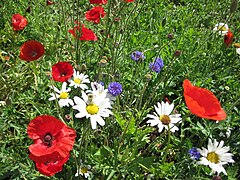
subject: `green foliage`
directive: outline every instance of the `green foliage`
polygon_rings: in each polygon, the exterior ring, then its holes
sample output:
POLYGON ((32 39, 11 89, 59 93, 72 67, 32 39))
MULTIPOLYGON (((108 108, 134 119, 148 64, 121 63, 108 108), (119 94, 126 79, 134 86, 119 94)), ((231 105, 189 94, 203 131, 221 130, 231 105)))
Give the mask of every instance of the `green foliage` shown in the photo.
MULTIPOLYGON (((90 179, 208 179, 212 177, 210 168, 197 164, 189 157, 188 150, 194 147, 200 148, 206 147, 209 138, 225 141, 224 145, 229 146, 235 162, 229 165, 223 165, 229 176, 221 175, 223 179, 240 179, 240 165, 240 97, 239 80, 240 59, 233 46, 226 48, 223 42, 223 37, 212 31, 214 25, 220 22, 226 22, 235 36, 235 42, 239 42, 239 8, 231 7, 232 14, 230 14, 231 1, 175 0, 160 1, 154 0, 145 1, 137 0, 133 3, 129 3, 119 0, 109 0, 108 4, 103 6, 108 15, 97 25, 85 20, 85 12, 92 7, 88 0, 83 1, 75 0, 57 0, 52 6, 47 6, 45 1, 3 0, 0 4, 0 50, 9 54, 10 60, 0 61, 0 101, 5 103, 0 108, 0 179, 79 179, 74 176, 80 165, 80 158, 85 165, 91 165, 91 172, 90 179), (48 75, 52 65, 60 61, 68 61, 76 68, 89 75, 90 81, 103 81, 106 87, 109 82, 118 81, 123 85, 123 92, 113 104, 113 116, 105 119, 106 125, 95 130, 91 129, 89 119, 79 119, 75 118, 76 111, 71 109, 58 109, 55 102, 48 102, 51 90, 49 87, 52 83, 48 75), (61 172, 52 177, 46 177, 37 171, 33 162, 28 157, 28 146, 33 143, 27 136, 26 129, 30 120, 41 114, 48 114, 64 120, 66 114, 71 116, 70 120, 65 120, 68 125, 76 130, 77 136, 73 151, 69 160, 64 166, 61 172), (217 97, 228 115, 226 120, 218 123, 197 117, 191 114, 184 103, 182 83, 184 79, 188 79, 197 86, 211 90, 217 97), (178 125, 179 131, 169 134, 166 130, 159 133, 156 127, 148 127, 146 115, 153 113, 155 103, 165 101, 165 97, 176 106, 174 110, 182 115, 182 123, 178 125), (22 44, 29 39, 35 39, 44 44, 46 53, 42 58, 33 62, 26 62, 19 59, 19 50, 22 44), (75 26, 74 21, 83 23, 94 32, 99 37, 97 42, 79 41, 67 31, 75 26), (28 24, 24 30, 16 32, 11 27, 11 16, 16 13, 20 13, 27 18, 28 24), (164 62, 164 67, 159 74, 149 71, 149 64, 157 57, 161 57, 164 62), (146 59, 140 62, 134 62, 130 57, 131 53, 137 50, 144 52, 146 59), (99 63, 101 59, 106 59, 107 63, 103 67, 99 63), (181 52, 180 56, 173 56, 177 49, 181 52), (225 135, 231 127, 231 135, 225 135), (169 39, 167 34, 172 34, 173 38, 169 39), (86 69, 81 68, 84 63, 86 69), (30 12, 25 11, 30 7, 30 12)), ((61 83, 54 83, 57 88, 61 87, 61 83)), ((75 95, 81 94, 77 91, 75 95)))

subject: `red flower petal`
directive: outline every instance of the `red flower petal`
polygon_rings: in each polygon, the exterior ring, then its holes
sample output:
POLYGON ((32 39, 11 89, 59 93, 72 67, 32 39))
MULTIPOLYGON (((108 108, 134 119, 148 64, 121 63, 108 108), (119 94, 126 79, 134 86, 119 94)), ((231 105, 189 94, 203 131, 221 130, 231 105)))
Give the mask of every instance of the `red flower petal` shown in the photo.
POLYGON ((107 0, 90 0, 90 4, 106 4, 107 2, 107 0))
POLYGON ((40 42, 34 40, 30 40, 28 41, 27 41, 21 46, 20 51, 20 59, 27 61, 31 61, 39 59, 44 53, 45 52, 44 47, 40 42))
POLYGON ((29 146, 29 150, 31 154, 30 157, 33 161, 41 163, 43 163, 47 161, 57 161, 67 156, 73 147, 76 135, 76 133, 74 129, 70 128, 63 123, 59 120, 54 117, 46 115, 42 115, 35 118, 30 122, 28 126, 27 131, 29 137, 34 140, 34 144, 33 144, 29 146))
POLYGON ((72 77, 74 71, 72 65, 70 63, 66 62, 59 62, 55 64, 52 67, 52 76, 54 81, 62 82, 66 82, 68 80, 72 77))
POLYGON ((85 28, 85 27, 82 23, 82 27, 80 30, 80 26, 75 26, 72 30, 68 30, 68 32, 72 34, 72 35, 80 40, 89 41, 94 40, 92 41, 97 41, 98 38, 97 37, 94 33, 94 32, 87 28, 85 28))
POLYGON ((185 101, 188 107, 191 112, 192 113, 200 117, 209 119, 214 120, 222 120, 226 119, 226 114, 224 110, 222 108, 218 100, 212 92, 204 88, 197 87, 192 85, 190 81, 187 78, 183 83, 185 101))
POLYGON ((68 161, 70 154, 69 156, 69 153, 67 157, 62 159, 58 161, 53 161, 42 163, 36 163, 37 170, 42 174, 48 176, 52 176, 57 173, 61 171, 62 170, 62 166, 68 161))
POLYGON ((14 31, 16 31, 23 30, 28 23, 27 19, 19 14, 14 14, 12 17, 12 26, 14 31))
POLYGON ((49 0, 47 0, 47 5, 51 5, 55 3, 49 0))
POLYGON ((229 28, 228 31, 224 36, 224 42, 226 45, 226 47, 229 47, 233 42, 233 38, 234 38, 233 34, 230 30, 229 28))
POLYGON ((94 7, 90 10, 86 12, 85 17, 87 20, 93 22, 97 24, 100 22, 100 18, 102 18, 106 15, 105 14, 104 8, 103 8, 100 6, 96 6, 94 7))

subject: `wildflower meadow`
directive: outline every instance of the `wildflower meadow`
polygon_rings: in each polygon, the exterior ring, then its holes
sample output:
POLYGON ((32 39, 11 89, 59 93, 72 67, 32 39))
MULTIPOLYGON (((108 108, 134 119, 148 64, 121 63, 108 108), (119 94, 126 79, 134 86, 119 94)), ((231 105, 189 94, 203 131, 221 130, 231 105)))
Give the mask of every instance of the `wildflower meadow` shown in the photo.
POLYGON ((70 180, 79 179, 92 179, 109 180, 113 179, 200 180, 240 180, 240 15, 238 0, 215 0, 211 1, 199 0, 102 0, 1 0, 0 5, 0 158, 0 180, 19 179, 29 180, 36 179, 70 180))

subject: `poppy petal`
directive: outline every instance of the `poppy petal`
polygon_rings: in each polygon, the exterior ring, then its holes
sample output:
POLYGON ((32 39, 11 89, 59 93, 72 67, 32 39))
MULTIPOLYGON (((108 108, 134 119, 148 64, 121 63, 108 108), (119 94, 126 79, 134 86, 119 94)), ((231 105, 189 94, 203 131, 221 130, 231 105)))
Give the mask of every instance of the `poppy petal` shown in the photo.
POLYGON ((183 83, 185 101, 188 107, 191 112, 192 113, 200 117, 215 120, 223 120, 226 118, 226 114, 224 110, 222 108, 218 100, 214 94, 210 91, 204 88, 197 87, 192 85, 190 81, 187 78, 183 83))

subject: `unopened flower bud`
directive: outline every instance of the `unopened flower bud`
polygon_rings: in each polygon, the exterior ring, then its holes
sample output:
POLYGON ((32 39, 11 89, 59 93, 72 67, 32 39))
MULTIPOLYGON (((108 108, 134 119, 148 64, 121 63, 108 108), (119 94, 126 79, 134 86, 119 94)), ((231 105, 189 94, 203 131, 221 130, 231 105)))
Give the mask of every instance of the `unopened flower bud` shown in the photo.
POLYGON ((152 78, 152 75, 148 73, 148 74, 145 75, 146 78, 149 82, 152 78))
POLYGON ((83 63, 81 66, 80 71, 82 72, 87 71, 87 67, 86 64, 83 63))
POLYGON ((101 59, 99 63, 99 64, 101 67, 105 67, 107 63, 107 60, 103 59, 101 59))
POLYGON ((170 41, 171 40, 174 38, 173 33, 172 35, 171 33, 167 35, 167 37, 170 41))
POLYGON ((181 55, 181 51, 180 50, 176 50, 174 53, 175 58, 176 57, 179 57, 181 55))
POLYGON ((235 12, 238 6, 238 0, 232 0, 232 2, 230 8, 230 13, 231 13, 235 12))
POLYGON ((66 114, 65 117, 66 120, 69 121, 72 119, 72 118, 70 114, 66 114))
POLYGON ((222 180, 221 176, 215 176, 211 179, 214 180, 222 180))

